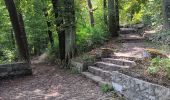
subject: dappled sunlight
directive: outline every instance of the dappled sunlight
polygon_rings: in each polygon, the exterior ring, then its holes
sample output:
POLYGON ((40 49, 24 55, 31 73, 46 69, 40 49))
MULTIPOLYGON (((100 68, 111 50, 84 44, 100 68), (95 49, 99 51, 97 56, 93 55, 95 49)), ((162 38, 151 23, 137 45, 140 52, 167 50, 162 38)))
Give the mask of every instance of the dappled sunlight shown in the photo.
POLYGON ((10 100, 11 98, 15 100, 52 100, 67 100, 73 98, 84 98, 88 100, 93 98, 93 100, 95 100, 100 97, 103 96, 103 93, 101 92, 99 87, 91 81, 81 76, 82 75, 72 74, 69 70, 59 69, 59 68, 55 66, 56 67, 55 70, 50 70, 54 68, 55 67, 47 64, 36 64, 32 66, 34 67, 34 69, 37 73, 32 76, 25 77, 23 78, 19 78, 11 80, 5 80, 0 82, 0 100, 10 100))
POLYGON ((144 51, 146 47, 147 46, 140 43, 135 43, 137 44, 133 43, 124 43, 123 48, 121 48, 117 53, 116 51, 115 55, 120 56, 134 57, 138 57, 141 58, 144 51))

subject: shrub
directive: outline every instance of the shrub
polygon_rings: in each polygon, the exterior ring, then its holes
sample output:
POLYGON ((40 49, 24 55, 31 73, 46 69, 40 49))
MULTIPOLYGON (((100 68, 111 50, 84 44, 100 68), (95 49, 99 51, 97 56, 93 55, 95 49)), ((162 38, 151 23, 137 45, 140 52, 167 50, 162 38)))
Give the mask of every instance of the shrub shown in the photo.
POLYGON ((101 87, 100 87, 102 92, 105 93, 111 91, 111 89, 110 89, 108 84, 102 84, 101 87))
POLYGON ((114 88, 109 86, 108 84, 102 84, 100 87, 101 91, 104 93, 110 92, 115 93, 116 92, 114 88))
POLYGON ((153 60, 152 58, 151 65, 152 66, 148 67, 147 71, 151 74, 157 74, 159 72, 165 72, 165 73, 170 79, 170 59, 168 58, 154 58, 153 60))

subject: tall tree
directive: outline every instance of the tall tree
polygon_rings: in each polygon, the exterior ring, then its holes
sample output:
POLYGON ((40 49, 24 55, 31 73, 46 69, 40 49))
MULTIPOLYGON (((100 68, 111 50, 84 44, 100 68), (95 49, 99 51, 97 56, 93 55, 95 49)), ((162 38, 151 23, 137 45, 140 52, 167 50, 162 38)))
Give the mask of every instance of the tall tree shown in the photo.
POLYGON ((22 47, 23 45, 23 49, 22 52, 23 50, 23 55, 25 56, 21 57, 28 62, 30 63, 30 58, 28 57, 30 57, 28 48, 28 44, 26 35, 24 22, 23 17, 20 11, 18 14, 18 19, 20 27, 21 33, 21 41, 23 42, 22 47))
POLYGON ((117 37, 119 35, 117 31, 116 19, 116 15, 115 4, 115 0, 108 0, 108 22, 109 30, 110 34, 114 37, 117 37))
MULTIPOLYGON (((74 0, 66 0, 64 1, 65 7, 65 18, 64 16, 65 23, 64 23, 66 27, 65 28, 65 33, 66 31, 65 36, 65 54, 66 64, 68 64, 70 63, 70 60, 73 56, 74 58, 76 46, 75 37, 76 33, 75 28, 75 11, 74 4, 74 0)), ((67 68, 68 65, 66 65, 67 68)))
POLYGON ((59 39, 59 43, 60 55, 61 62, 63 62, 64 66, 68 67, 68 65, 70 61, 70 59, 74 56, 75 50, 75 19, 74 4, 74 0, 52 0, 52 2, 54 10, 56 21, 58 35, 59 39))
POLYGON ((44 8, 43 10, 45 18, 46 16, 47 23, 46 21, 48 30, 47 32, 48 32, 49 41, 51 45, 52 48, 54 44, 53 34, 51 30, 50 31, 51 25, 51 23, 48 19, 49 14, 48 13, 47 8, 44 8))
POLYGON ((106 12, 107 8, 107 0, 103 0, 103 6, 104 14, 103 15, 105 24, 107 24, 107 10, 106 12))
POLYGON ((30 62, 28 49, 26 36, 25 32, 23 19, 21 14, 16 12, 18 11, 17 10, 15 4, 13 0, 4 0, 9 13, 10 19, 14 30, 16 41, 20 56, 20 59, 23 60, 27 61, 29 64, 30 62))
POLYGON ((94 20, 93 9, 92 5, 91 0, 86 0, 88 8, 89 13, 90 21, 91 26, 93 27, 95 22, 94 20))
POLYGON ((63 62, 65 59, 65 30, 61 27, 63 23, 63 18, 62 13, 64 12, 62 7, 61 6, 62 1, 60 0, 52 0, 53 8, 53 9, 55 16, 56 21, 55 24, 56 22, 58 36, 59 42, 59 49, 61 62, 63 62))
POLYGON ((165 29, 169 29, 170 27, 170 0, 162 0, 162 8, 163 16, 164 20, 163 18, 164 22, 164 25, 165 29))
POLYGON ((119 31, 120 30, 120 26, 119 23, 120 25, 119 20, 119 0, 115 0, 115 4, 116 14, 116 23, 117 29, 115 30, 119 31))

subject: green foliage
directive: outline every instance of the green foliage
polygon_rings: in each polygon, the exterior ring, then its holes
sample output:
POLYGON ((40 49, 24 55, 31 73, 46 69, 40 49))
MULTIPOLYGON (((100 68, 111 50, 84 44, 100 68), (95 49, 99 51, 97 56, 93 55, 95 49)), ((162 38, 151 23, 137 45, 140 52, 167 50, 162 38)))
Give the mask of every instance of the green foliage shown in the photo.
POLYGON ((46 52, 47 52, 49 56, 48 59, 49 57, 49 62, 54 63, 59 63, 58 59, 56 58, 59 58, 60 54, 59 53, 59 47, 58 38, 57 34, 55 35, 53 35, 54 41, 54 45, 52 48, 50 44, 48 44, 48 47, 46 52))
POLYGON ((11 63, 15 60, 17 59, 16 54, 15 56, 16 52, 15 50, 3 49, 4 50, 0 51, 0 63, 11 63))
POLYGON ((162 24, 161 7, 161 0, 123 0, 119 1, 120 3, 120 18, 121 24, 133 24, 142 22, 146 25, 151 26, 156 26, 162 24))
POLYGON ((76 0, 76 18, 77 26, 76 24, 77 34, 77 48, 79 53, 88 51, 102 44, 108 40, 109 36, 108 30, 107 29, 107 25, 104 24, 103 15, 103 2, 102 0, 96 1, 98 0, 92 0, 93 8, 96 8, 95 12, 94 10, 95 26, 93 27, 90 26, 88 11, 86 7, 87 7, 86 2, 81 0, 76 0))
POLYGON ((144 9, 143 9, 145 5, 147 0, 123 0, 119 1, 120 3, 120 8, 119 6, 120 10, 120 16, 121 24, 133 24, 142 22, 142 18, 144 13, 144 9))
POLYGON ((142 17, 143 19, 144 24, 150 26, 156 26, 162 24, 162 20, 161 13, 162 12, 161 9, 161 0, 148 0, 144 7, 143 6, 144 13, 142 17))
MULTIPOLYGON (((39 55, 43 53, 44 52, 48 51, 51 60, 54 60, 59 57, 58 36, 57 38, 56 26, 55 24, 56 22, 52 8, 51 0, 15 0, 15 3, 18 11, 23 14, 24 20, 25 28, 27 35, 28 40, 29 50, 32 56, 39 55), (48 36, 47 32, 49 28, 53 33, 54 43, 54 47, 51 48, 49 44, 48 36), (45 17, 44 14, 44 9, 46 9, 49 14, 49 16, 45 17), (47 28, 47 21, 51 21, 51 27, 47 28)), ((94 9, 93 13, 94 11, 95 26, 93 27, 90 26, 89 17, 89 13, 87 7, 86 0, 75 0, 76 27, 76 38, 77 48, 78 54, 88 51, 101 45, 108 40, 110 36, 108 30, 107 26, 104 22, 103 13, 103 0, 91 0, 94 9)), ((121 24, 131 24, 143 22, 147 25, 154 26, 162 23, 161 14, 161 0, 119 0, 120 16, 120 20, 121 24)), ((12 27, 11 24, 8 13, 3 0, 1 0, 0 3, 0 54, 0 58, 4 58, 6 59, 1 59, 0 63, 4 61, 5 60, 9 61, 17 59, 18 55, 17 54, 17 49, 15 45, 15 41, 12 35, 13 33, 12 27)), ((170 33, 169 31, 168 31, 160 33, 162 37, 163 36, 167 37, 170 33)), ((151 68, 150 70, 155 70, 151 68)))
POLYGON ((76 74, 80 74, 80 71, 78 70, 79 69, 73 66, 71 67, 70 68, 71 73, 76 74))
POLYGON ((108 93, 106 92, 114 91, 114 89, 109 87, 109 85, 107 84, 102 84, 100 88, 103 93, 108 93))
POLYGON ((170 36, 170 28, 169 30, 166 30, 160 31, 156 34, 159 35, 162 37, 170 36))
POLYGON ((166 58, 154 58, 153 60, 152 58, 151 65, 152 66, 148 67, 148 70, 147 71, 151 74, 155 74, 160 71, 161 71, 165 72, 168 77, 170 77, 170 59, 168 58, 164 59, 166 58))

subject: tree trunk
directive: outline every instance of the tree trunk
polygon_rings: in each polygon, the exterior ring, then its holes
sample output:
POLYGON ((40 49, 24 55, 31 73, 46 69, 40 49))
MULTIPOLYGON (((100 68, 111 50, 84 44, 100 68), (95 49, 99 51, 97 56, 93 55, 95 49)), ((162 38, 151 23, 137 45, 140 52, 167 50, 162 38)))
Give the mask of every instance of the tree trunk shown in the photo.
POLYGON ((95 20, 94 22, 93 8, 92 5, 91 0, 86 0, 88 8, 89 13, 90 21, 91 26, 94 27, 95 20))
MULTIPOLYGON (((65 54, 66 58, 66 64, 69 64, 70 62, 70 60, 73 56, 74 58, 75 52, 75 17, 74 4, 74 0, 65 0, 64 5, 65 3, 65 27, 66 25, 65 31, 66 29, 65 42, 66 40, 65 45, 66 46, 65 48, 66 52, 65 50, 66 56, 65 54)), ((68 67, 68 65, 65 66, 68 67)))
POLYGON ((29 54, 28 49, 26 36, 24 26, 22 15, 19 13, 18 15, 15 4, 13 0, 4 0, 9 13, 10 18, 14 31, 17 45, 19 52, 20 58, 21 60, 25 60, 26 62, 30 63, 29 54))
POLYGON ((62 63, 65 59, 65 31, 66 30, 62 29, 62 27, 60 27, 63 23, 63 16, 62 18, 63 9, 59 9, 62 8, 60 2, 62 1, 60 0, 52 0, 53 8, 55 15, 56 22, 57 28, 58 37, 59 41, 59 45, 60 59, 62 63))
POLYGON ((61 0, 55 1, 57 0, 52 0, 53 5, 55 14, 55 18, 57 19, 56 22, 56 24, 58 28, 58 34, 59 40, 60 56, 61 62, 63 62, 63 66, 68 68, 69 67, 70 59, 74 56, 75 52, 75 46, 76 48, 75 43, 75 19, 74 4, 74 0, 64 0, 64 3, 63 0, 59 1, 61 0), (63 14, 65 15, 62 15, 63 14))
POLYGON ((115 0, 115 4, 116 14, 116 21, 117 31, 121 30, 120 29, 120 27, 119 23, 120 25, 119 20, 119 0, 115 0))
POLYGON ((30 64, 30 58, 28 57, 30 57, 28 48, 28 44, 25 30, 24 22, 23 17, 21 13, 18 13, 18 18, 20 26, 21 32, 22 35, 20 36, 22 36, 21 39, 23 43, 24 59, 27 60, 30 64))
POLYGON ((170 0, 162 0, 162 10, 163 14, 164 26, 165 29, 169 29, 170 27, 170 0))
MULTIPOLYGON (((52 48, 54 44, 54 43, 52 31, 50 30, 51 24, 50 20, 49 22, 48 20, 47 22, 48 32, 47 30, 48 33, 49 41, 51 45, 52 48)), ((47 20, 48 14, 46 7, 44 10, 44 15, 46 18, 47 20)))
POLYGON ((103 7, 104 13, 103 17, 104 15, 104 21, 106 25, 107 23, 107 10, 106 12, 107 8, 107 1, 105 0, 103 0, 103 7))
POLYGON ((11 37, 12 47, 15 48, 15 43, 14 34, 15 34, 12 28, 11 31, 11 37))
POLYGON ((115 1, 113 0, 108 0, 108 20, 109 30, 110 34, 114 37, 117 37, 118 35, 116 23, 116 16, 115 5, 115 1))

